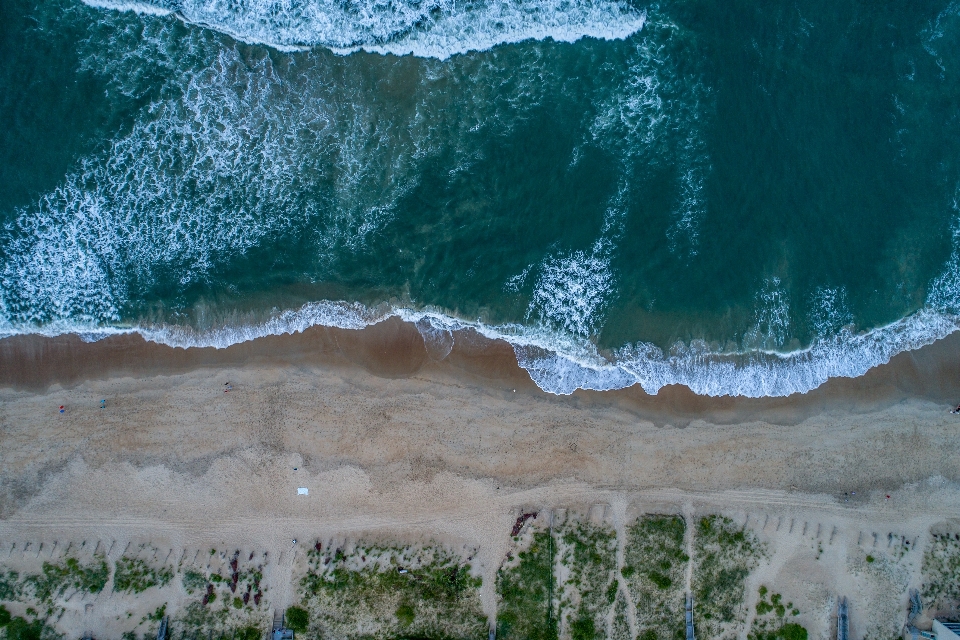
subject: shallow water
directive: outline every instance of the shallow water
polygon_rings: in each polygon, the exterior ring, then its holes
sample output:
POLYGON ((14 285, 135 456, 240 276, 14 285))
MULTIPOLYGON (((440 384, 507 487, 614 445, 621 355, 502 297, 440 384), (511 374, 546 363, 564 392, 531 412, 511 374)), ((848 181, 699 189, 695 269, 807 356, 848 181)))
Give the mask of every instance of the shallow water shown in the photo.
POLYGON ((9 63, 0 71, 0 333, 80 332, 91 337, 133 329, 166 344, 216 346, 320 324, 356 328, 394 314, 418 324, 435 357, 443 357, 458 326, 508 340, 539 387, 557 393, 641 384, 649 393, 676 382, 708 395, 783 395, 816 387, 830 376, 849 376, 957 330, 960 292, 957 205, 960 171, 960 4, 904 1, 877 7, 850 2, 533 2, 233 2, 157 1, 133 5, 11 0, 3 9, 0 44, 9 63))

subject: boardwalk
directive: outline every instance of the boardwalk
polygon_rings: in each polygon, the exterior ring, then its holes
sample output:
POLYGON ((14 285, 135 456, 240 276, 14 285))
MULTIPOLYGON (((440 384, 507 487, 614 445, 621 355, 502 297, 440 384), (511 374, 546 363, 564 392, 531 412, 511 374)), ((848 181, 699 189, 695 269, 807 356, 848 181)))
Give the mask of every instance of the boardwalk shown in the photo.
POLYGON ((837 630, 837 640, 848 640, 849 636, 849 625, 847 600, 844 596, 838 599, 837 612, 838 625, 837 630))

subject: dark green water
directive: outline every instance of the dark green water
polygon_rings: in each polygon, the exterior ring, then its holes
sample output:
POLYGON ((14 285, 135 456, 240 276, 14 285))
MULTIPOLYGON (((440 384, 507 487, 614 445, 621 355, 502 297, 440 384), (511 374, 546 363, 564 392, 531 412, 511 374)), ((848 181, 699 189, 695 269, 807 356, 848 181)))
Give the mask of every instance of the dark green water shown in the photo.
POLYGON ((851 376, 957 329, 960 306, 960 265, 955 240, 960 192, 960 5, 947 2, 753 1, 682 0, 656 5, 628 2, 389 3, 312 0, 303 3, 159 1, 128 12, 71 1, 8 0, 0 8, 0 239, 0 332, 107 332, 135 327, 151 338, 173 344, 223 344, 321 323, 358 327, 392 312, 417 323, 441 358, 454 330, 466 326, 513 341, 519 360, 541 387, 556 392, 641 384, 650 392, 675 381, 708 394, 778 395, 811 389, 833 375, 851 376))

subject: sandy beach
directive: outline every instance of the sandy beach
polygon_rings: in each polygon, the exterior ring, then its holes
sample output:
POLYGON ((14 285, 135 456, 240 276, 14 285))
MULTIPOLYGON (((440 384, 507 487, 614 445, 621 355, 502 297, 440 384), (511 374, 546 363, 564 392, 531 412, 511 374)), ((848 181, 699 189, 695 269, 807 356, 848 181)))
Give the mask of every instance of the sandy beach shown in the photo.
MULTIPOLYGON (((511 525, 519 512, 581 513, 620 529, 641 513, 723 514, 764 540, 769 551, 748 580, 746 612, 760 584, 771 584, 794 600, 812 637, 830 637, 836 595, 851 596, 854 638, 898 630, 906 614, 907 590, 923 583, 920 559, 932 526, 948 527, 960 507, 960 417, 948 412, 960 396, 960 338, 955 336, 901 357, 857 380, 834 380, 806 395, 781 399, 701 398, 675 387, 652 398, 635 389, 557 397, 542 392, 529 381, 506 346, 458 334, 455 349, 442 363, 430 359, 415 329, 396 320, 360 332, 316 328, 299 335, 267 338, 225 349, 170 349, 127 335, 87 344, 74 337, 23 337, 0 340, 0 560, 38 561, 68 544, 104 545, 117 558, 132 543, 180 559, 207 547, 269 553, 273 607, 294 604, 291 577, 305 556, 291 541, 385 538, 414 542, 434 541, 475 555, 485 615, 496 617, 495 577, 511 547, 511 525), (899 549, 895 570, 880 577, 863 571, 865 554, 899 549)), ((98 625, 119 635, 122 623, 110 598, 60 619, 63 629, 78 634, 98 625)))

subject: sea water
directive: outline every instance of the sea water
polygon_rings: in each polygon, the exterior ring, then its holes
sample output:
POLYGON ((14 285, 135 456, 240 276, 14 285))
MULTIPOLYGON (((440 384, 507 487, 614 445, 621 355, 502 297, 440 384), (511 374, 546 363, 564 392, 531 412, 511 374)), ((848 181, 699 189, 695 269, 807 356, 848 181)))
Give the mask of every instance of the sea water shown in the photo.
POLYGON ((417 324, 435 358, 449 353, 457 329, 469 328, 512 343, 519 362, 542 389, 554 393, 641 385, 648 393, 678 382, 701 394, 763 396, 809 391, 833 376, 851 376, 960 329, 960 4, 953 2, 674 0, 666 3, 590 0, 6 0, 0 14, 0 335, 76 332, 90 339, 128 330, 165 344, 218 346, 322 324, 357 329, 393 315, 417 324))

